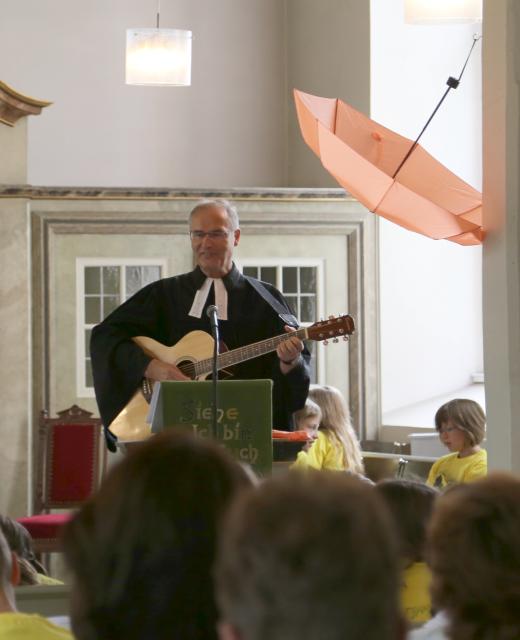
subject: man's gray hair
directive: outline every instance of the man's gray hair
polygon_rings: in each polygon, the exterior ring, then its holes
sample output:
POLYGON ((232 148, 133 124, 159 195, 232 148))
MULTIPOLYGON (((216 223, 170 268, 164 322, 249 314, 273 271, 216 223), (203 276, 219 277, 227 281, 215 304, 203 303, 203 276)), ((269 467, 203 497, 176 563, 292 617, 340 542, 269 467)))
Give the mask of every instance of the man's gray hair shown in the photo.
POLYGON ((203 208, 212 206, 224 209, 226 211, 229 221, 232 232, 233 231, 239 228, 239 218, 237 208, 230 201, 223 199, 203 199, 198 201, 190 212, 189 217, 190 224, 194 214, 203 208))

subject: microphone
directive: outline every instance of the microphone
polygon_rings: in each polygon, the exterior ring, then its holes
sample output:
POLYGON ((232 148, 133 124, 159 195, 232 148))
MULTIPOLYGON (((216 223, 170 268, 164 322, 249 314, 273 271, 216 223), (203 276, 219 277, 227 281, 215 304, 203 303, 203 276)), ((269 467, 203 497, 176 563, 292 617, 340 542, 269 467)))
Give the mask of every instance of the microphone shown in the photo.
POLYGON ((218 436, 218 421, 217 417, 218 397, 217 385, 218 381, 218 355, 219 339, 218 316, 218 309, 216 305, 211 305, 207 307, 206 314, 210 321, 211 332, 214 342, 213 348, 212 369, 212 434, 214 439, 216 440, 218 436))
POLYGON ((211 333, 216 343, 218 343, 219 339, 218 316, 218 307, 215 305, 209 305, 206 311, 206 315, 210 320, 211 333))

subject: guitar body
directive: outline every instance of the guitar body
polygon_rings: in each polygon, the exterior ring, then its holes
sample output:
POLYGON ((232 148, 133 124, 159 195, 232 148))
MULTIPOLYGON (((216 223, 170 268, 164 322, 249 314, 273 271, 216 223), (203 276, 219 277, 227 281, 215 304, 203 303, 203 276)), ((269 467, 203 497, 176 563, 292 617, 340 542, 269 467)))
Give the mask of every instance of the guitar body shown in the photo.
MULTIPOLYGON (((179 367, 184 363, 189 362, 196 362, 211 358, 213 353, 214 345, 214 340, 209 334, 203 331, 197 330, 188 333, 174 345, 169 347, 162 344, 149 337, 141 336, 132 338, 143 350, 148 355, 169 364, 179 367)), ((203 380, 209 375, 207 372, 196 377, 197 380, 203 380)))
MULTIPOLYGON (((214 345, 214 339, 206 332, 197 330, 187 334, 173 346, 166 346, 149 337, 143 336, 134 337, 133 341, 140 346, 147 355, 172 365, 179 366, 187 362, 196 362, 212 357, 214 345)), ((130 401, 122 410, 110 425, 110 430, 121 442, 138 441, 146 439, 151 436, 151 427, 147 420, 149 405, 140 389, 138 389, 130 401)), ((194 378, 198 380, 204 380, 210 373, 205 373, 194 378)))

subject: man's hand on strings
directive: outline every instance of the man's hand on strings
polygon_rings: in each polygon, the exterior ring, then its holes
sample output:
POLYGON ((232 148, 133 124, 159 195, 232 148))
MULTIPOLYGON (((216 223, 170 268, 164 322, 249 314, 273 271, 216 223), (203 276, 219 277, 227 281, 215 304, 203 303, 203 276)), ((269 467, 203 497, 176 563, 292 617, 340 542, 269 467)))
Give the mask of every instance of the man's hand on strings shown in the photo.
POLYGON ((167 381, 169 380, 186 381, 191 379, 183 373, 179 368, 174 365, 168 364, 154 358, 149 363, 145 371, 145 377, 153 381, 167 381))
MULTIPOLYGON (((277 348, 277 354, 280 361, 280 369, 282 373, 286 374, 298 365, 301 360, 301 353, 304 347, 303 342, 296 336, 292 336, 282 342, 281 342, 277 348)), ((296 330, 292 327, 286 325, 284 328, 288 335, 296 330)))

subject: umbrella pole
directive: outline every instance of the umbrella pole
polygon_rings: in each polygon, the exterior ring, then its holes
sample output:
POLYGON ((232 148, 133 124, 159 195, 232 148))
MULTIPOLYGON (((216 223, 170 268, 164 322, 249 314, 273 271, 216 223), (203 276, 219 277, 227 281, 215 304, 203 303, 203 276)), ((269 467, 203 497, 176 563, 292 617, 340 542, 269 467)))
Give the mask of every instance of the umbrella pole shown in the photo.
POLYGON ((447 81, 448 88, 447 88, 421 131, 413 143, 401 162, 392 176, 393 180, 395 178, 414 150, 418 144, 420 139, 445 99, 450 90, 458 87, 471 55, 476 43, 482 36, 473 35, 473 42, 458 79, 450 76, 447 81))

